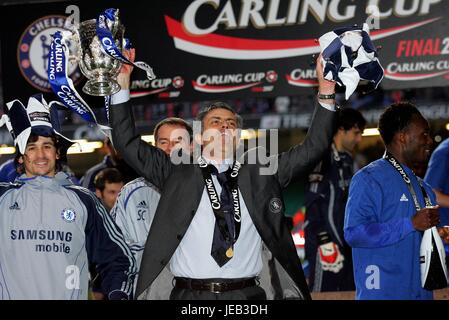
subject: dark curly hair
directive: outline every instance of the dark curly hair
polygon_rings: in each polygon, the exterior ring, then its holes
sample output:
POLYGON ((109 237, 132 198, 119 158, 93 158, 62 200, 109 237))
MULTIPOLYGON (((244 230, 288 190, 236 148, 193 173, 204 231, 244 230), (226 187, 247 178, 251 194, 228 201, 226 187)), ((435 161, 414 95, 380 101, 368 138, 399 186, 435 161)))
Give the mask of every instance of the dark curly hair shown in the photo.
POLYGON ((396 133, 406 129, 411 122, 415 116, 422 117, 421 113, 419 111, 415 105, 409 102, 399 102, 393 104, 387 108, 381 115, 379 121, 378 128, 385 145, 389 145, 392 141, 396 133))
POLYGON ((363 131, 366 125, 366 121, 360 111, 350 108, 345 108, 343 109, 339 109, 337 115, 337 125, 335 129, 335 131, 336 131, 341 128, 342 128, 346 131, 350 130, 355 127, 363 131))
POLYGON ((102 170, 95 176, 94 180, 94 184, 95 188, 100 190, 102 193, 106 187, 107 182, 108 183, 124 183, 123 175, 121 173, 118 169, 114 168, 106 168, 102 170))

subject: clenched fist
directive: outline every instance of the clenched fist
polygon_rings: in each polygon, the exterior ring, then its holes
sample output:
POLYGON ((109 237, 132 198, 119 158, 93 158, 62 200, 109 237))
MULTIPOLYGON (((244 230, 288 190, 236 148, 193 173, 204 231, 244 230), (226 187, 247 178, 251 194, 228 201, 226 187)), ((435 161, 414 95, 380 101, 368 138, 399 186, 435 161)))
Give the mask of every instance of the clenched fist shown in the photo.
POLYGON ((438 213, 439 206, 432 206, 434 207, 430 207, 424 208, 420 210, 413 216, 412 221, 413 225, 415 229, 420 231, 424 231, 430 228, 439 224, 440 223, 440 219, 439 212, 438 213))

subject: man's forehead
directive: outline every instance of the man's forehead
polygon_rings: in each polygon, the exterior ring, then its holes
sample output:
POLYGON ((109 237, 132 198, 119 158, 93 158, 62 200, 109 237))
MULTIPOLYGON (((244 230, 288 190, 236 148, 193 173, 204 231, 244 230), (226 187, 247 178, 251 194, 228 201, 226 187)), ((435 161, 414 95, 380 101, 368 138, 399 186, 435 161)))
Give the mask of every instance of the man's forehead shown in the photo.
POLYGON ((28 145, 33 144, 43 143, 41 144, 50 144, 54 145, 54 141, 53 141, 52 137, 38 136, 38 139, 35 141, 30 141, 26 144, 28 145))
POLYGON ((221 108, 217 108, 212 110, 207 113, 206 118, 210 118, 214 117, 218 118, 235 119, 237 118, 236 114, 235 114, 231 111, 227 109, 221 108))
POLYGON ((355 125, 348 130, 351 131, 358 132, 363 130, 356 124, 357 125, 355 125))
POLYGON ((430 128, 428 121, 422 116, 416 114, 415 116, 414 114, 410 122, 409 126, 413 126, 415 130, 416 129, 429 130, 430 128))
POLYGON ((359 126, 358 125, 354 125, 354 126, 350 128, 347 130, 342 127, 339 128, 339 131, 346 135, 358 134, 362 133, 363 130, 359 128, 359 126))
POLYGON ((173 133, 178 134, 183 134, 188 133, 187 129, 183 126, 182 125, 170 124, 164 124, 159 128, 158 133, 158 139, 169 139, 170 137, 173 133))
POLYGON ((120 190, 124 184, 123 182, 112 182, 106 181, 105 184, 105 189, 108 189, 113 190, 118 189, 120 190))

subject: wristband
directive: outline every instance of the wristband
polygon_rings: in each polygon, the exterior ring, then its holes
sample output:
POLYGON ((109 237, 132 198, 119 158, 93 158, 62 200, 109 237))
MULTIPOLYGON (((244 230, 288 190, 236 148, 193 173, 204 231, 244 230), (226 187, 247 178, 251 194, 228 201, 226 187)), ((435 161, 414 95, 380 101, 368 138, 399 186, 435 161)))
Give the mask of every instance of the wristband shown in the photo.
POLYGON ((327 95, 318 93, 318 99, 327 100, 335 99, 336 96, 335 93, 327 95))

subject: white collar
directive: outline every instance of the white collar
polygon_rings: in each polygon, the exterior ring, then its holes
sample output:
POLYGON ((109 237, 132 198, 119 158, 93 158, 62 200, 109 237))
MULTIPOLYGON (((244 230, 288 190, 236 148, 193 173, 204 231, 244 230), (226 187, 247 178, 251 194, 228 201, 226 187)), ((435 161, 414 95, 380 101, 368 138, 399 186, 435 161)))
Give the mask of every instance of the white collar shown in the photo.
POLYGON ((205 159, 207 163, 215 165, 215 166, 220 165, 227 165, 229 166, 233 164, 233 158, 227 158, 221 161, 213 159, 212 160, 205 158, 205 159))

